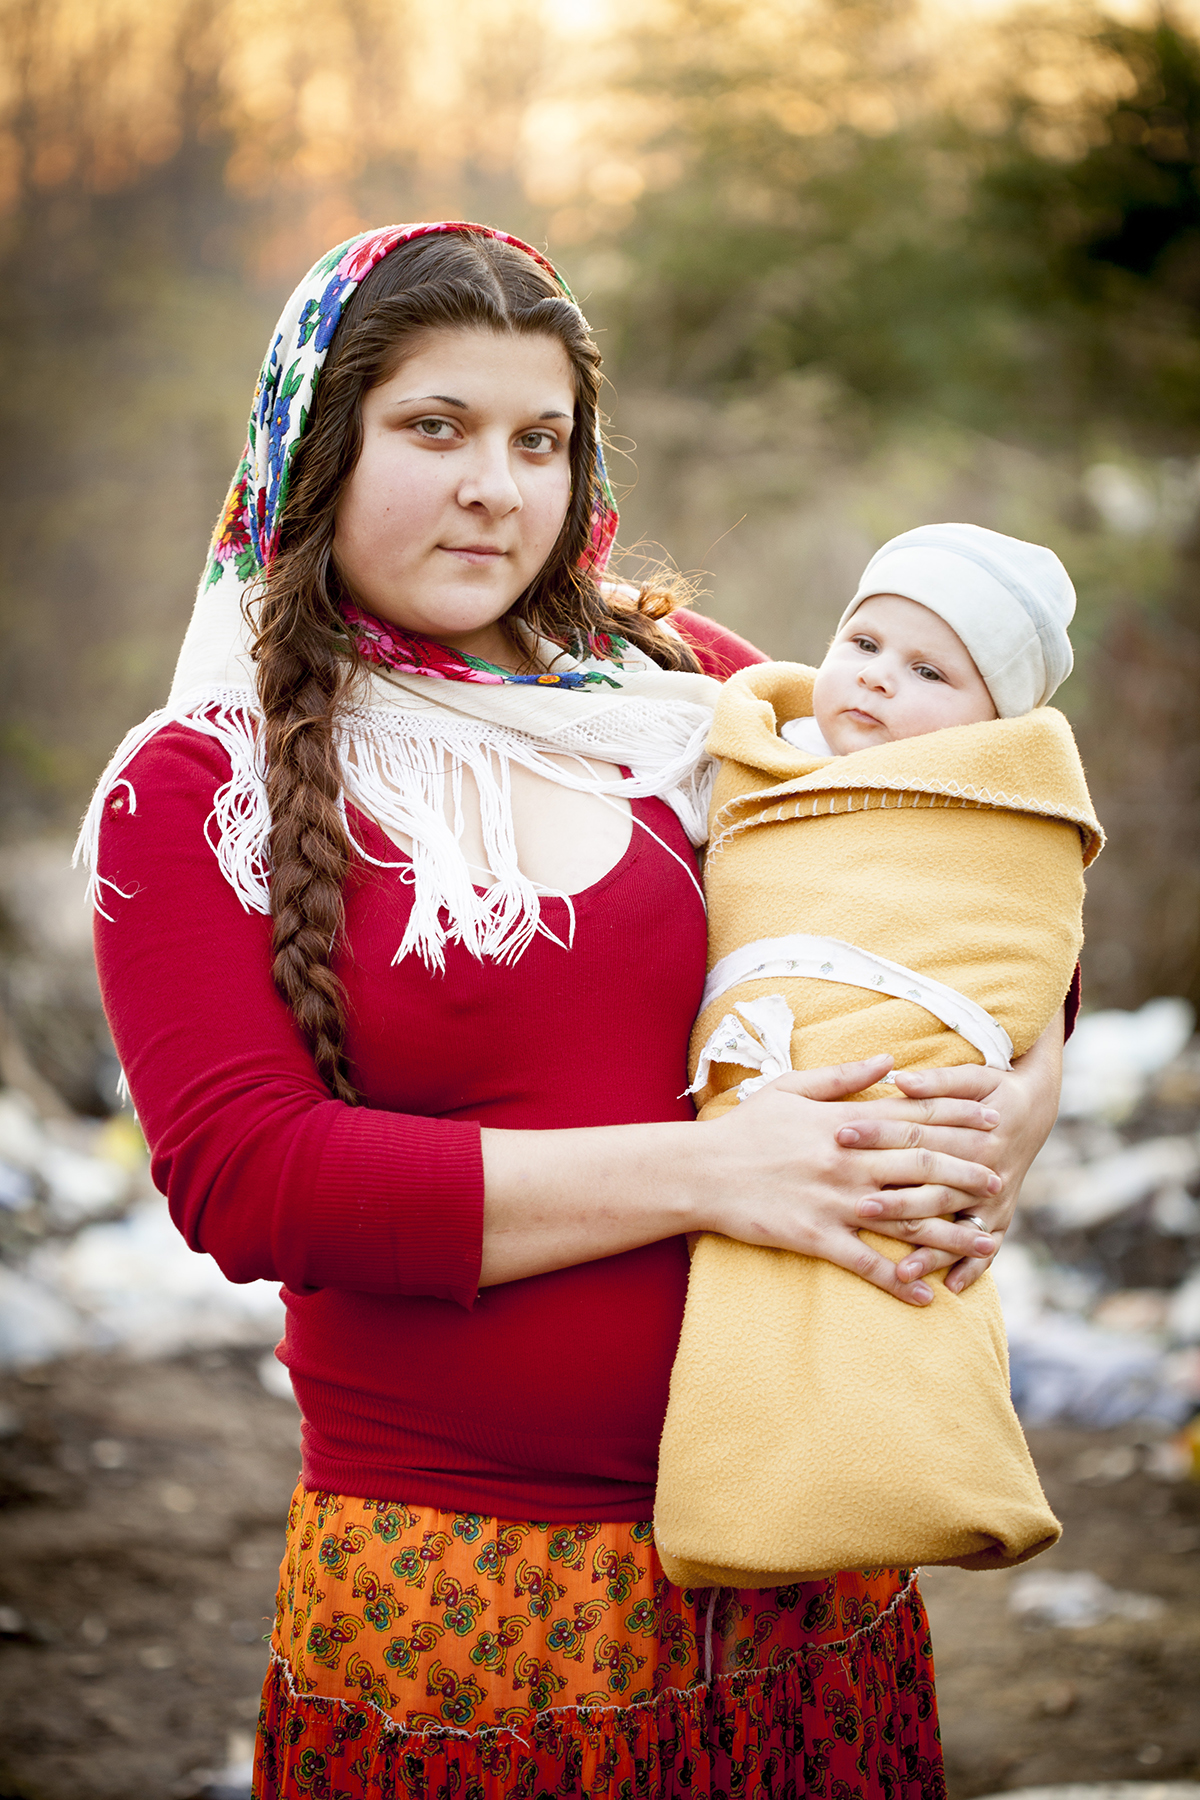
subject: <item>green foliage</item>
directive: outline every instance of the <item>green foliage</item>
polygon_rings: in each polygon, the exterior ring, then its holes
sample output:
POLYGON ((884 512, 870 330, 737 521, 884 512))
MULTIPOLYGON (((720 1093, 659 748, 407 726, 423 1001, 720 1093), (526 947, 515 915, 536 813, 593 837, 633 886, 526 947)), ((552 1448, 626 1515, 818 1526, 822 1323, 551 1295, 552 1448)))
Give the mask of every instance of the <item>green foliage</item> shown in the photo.
POLYGON ((638 84, 661 99, 657 155, 673 173, 643 196, 619 241, 628 277, 603 306, 626 404, 618 422, 636 432, 643 483, 625 518, 688 563, 713 570, 713 610, 776 655, 815 660, 868 555, 887 537, 927 518, 965 518, 1055 547, 1077 582, 1076 673, 1059 698, 1075 723, 1111 843, 1090 879, 1085 977, 1092 1003, 1136 1004, 1154 992, 1200 993, 1200 632, 1194 546, 1200 463, 1200 43, 1177 19, 1135 29, 1066 3, 1012 19, 1003 78, 989 95, 959 97, 903 52, 904 4, 777 6, 768 31, 737 33, 737 23, 768 7, 680 0, 662 33, 641 41, 638 84), (1029 79, 1051 38, 1057 81, 1029 79))
POLYGON ((991 160, 977 187, 975 236, 1011 297, 1052 339, 1067 370, 1076 410, 1092 410, 1099 395, 1106 411, 1168 435, 1172 427, 1191 434, 1200 418, 1200 43, 1166 15, 1150 28, 1106 26, 1095 34, 1129 71, 1129 93, 1090 121, 1095 142, 1073 161, 1061 162, 1039 155, 1022 140, 1020 108, 1000 154, 991 160))
MULTIPOLYGON (((1127 421, 1168 433, 1200 425, 1200 47, 1178 22, 1133 30, 1093 16, 1082 38, 1126 70, 1125 97, 1087 100, 1073 126, 1084 147, 1065 158, 1040 146, 1030 130, 1037 110, 1018 85, 1020 26, 1016 26, 1003 129, 983 132, 944 110, 917 109, 883 134, 836 122, 816 134, 788 129, 789 109, 820 103, 803 61, 808 14, 777 51, 773 68, 716 56, 720 32, 686 36, 663 67, 663 40, 644 42, 642 81, 666 86, 670 101, 660 144, 682 171, 677 183, 644 197, 622 243, 636 273, 613 317, 622 367, 636 377, 703 392, 769 380, 786 370, 819 369, 880 413, 930 409, 974 427, 1063 442, 1085 419, 1127 421)), ((881 7, 859 22, 859 61, 870 66, 872 40, 907 9, 881 7)))

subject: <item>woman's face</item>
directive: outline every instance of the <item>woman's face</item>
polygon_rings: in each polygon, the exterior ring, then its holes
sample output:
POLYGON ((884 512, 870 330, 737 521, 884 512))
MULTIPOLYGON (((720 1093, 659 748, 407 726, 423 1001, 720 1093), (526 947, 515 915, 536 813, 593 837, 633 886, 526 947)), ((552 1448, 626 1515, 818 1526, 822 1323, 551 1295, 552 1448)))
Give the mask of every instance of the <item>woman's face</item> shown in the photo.
POLYGON ((362 453, 338 503, 333 550, 337 567, 359 605, 381 619, 494 662, 512 663, 512 645, 498 623, 540 570, 558 538, 570 498, 569 444, 576 400, 571 366, 563 345, 553 336, 499 333, 483 328, 436 328, 422 336, 389 378, 362 399, 362 453))

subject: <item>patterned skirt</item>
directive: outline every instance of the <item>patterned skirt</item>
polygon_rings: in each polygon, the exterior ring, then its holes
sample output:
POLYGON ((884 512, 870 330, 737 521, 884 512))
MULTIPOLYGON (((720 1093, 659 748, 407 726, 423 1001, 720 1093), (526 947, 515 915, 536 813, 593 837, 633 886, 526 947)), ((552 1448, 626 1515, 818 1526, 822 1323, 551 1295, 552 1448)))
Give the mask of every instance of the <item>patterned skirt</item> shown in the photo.
POLYGON ((928 1627, 914 1575, 904 1570, 871 1570, 765 1591, 679 1590, 663 1576, 648 1524, 518 1522, 297 1489, 292 1502, 270 1666, 264 1688, 252 1791, 258 1800, 532 1800, 610 1796, 612 1800, 720 1800, 763 1795, 789 1800, 945 1800, 928 1627))

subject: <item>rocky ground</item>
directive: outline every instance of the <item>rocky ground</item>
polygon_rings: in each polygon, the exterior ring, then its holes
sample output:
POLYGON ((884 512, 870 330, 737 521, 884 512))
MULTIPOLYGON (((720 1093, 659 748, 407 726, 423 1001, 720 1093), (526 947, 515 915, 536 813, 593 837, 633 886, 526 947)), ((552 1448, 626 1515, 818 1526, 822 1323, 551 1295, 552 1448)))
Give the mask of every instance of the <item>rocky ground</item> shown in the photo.
POLYGON ((1088 1781, 1200 1778, 1200 1485, 1191 1480, 1163 1481, 1146 1471, 1148 1456, 1135 1431, 1087 1432, 1057 1427, 1027 1433, 1045 1490, 1064 1527, 1063 1540, 1028 1571, 1091 1571, 1120 1592, 1155 1597, 1165 1604, 1142 1618, 1114 1617, 1083 1628, 1040 1627, 1013 1613, 1011 1602, 1023 1571, 983 1574, 947 1569, 927 1570, 921 1580, 932 1622, 947 1773, 952 1800, 1031 1786, 1088 1781))
POLYGON ((0 1645, 0 1796, 6 1800, 177 1800, 198 1794, 217 1772, 248 1757, 258 1708, 285 1515, 298 1467, 298 1416, 293 1404, 265 1392, 255 1371, 259 1353, 211 1351, 179 1360, 123 1364, 104 1356, 83 1356, 0 1383, 0 1417, 7 1434, 1 1446, 0 1624, 9 1628, 0 1645))
MULTIPOLYGON (((0 1629, 0 1800, 188 1800, 249 1754, 286 1507, 298 1464, 297 1417, 291 1402, 266 1393, 256 1372, 260 1352, 231 1350, 141 1364, 90 1354, 0 1380, 0 1629)), ((1090 1780, 1200 1777, 1200 1484, 1153 1475, 1135 1431, 1085 1432, 1053 1427, 1030 1434, 1043 1481, 1067 1532, 1038 1568, 1092 1571, 1113 1588, 1159 1599, 1161 1612, 1070 1629, 1030 1626, 1009 1605, 1019 1574, 977 1575, 938 1569, 923 1578, 933 1624, 952 1800, 1037 1784, 1090 1780)))

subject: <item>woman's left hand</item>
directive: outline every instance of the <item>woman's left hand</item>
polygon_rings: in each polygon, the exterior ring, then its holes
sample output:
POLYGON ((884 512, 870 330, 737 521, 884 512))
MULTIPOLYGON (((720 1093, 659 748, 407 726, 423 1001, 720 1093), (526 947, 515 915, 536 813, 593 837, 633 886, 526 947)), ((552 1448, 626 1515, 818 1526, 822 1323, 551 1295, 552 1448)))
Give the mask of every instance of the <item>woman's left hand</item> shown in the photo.
MULTIPOLYGON (((1001 1177, 1004 1186, 996 1196, 972 1204, 970 1212, 992 1236, 996 1254, 1010 1225, 1026 1172, 1047 1138, 1056 1117, 1060 1091, 1064 1020, 1062 1012, 1007 1073, 972 1064, 932 1071, 897 1072, 892 1079, 907 1097, 919 1100, 952 1097, 985 1103, 1000 1113, 1000 1122, 971 1154, 1001 1177)), ((896 1273, 906 1284, 939 1269, 948 1269, 945 1287, 959 1294, 990 1266, 992 1257, 959 1259, 935 1246, 940 1220, 898 1222, 903 1190, 876 1192, 858 1204, 864 1227, 883 1235, 912 1240, 920 1246, 897 1266, 896 1273)), ((910 1128, 882 1120, 843 1128, 856 1133, 855 1142, 862 1148, 902 1148, 910 1128)))

